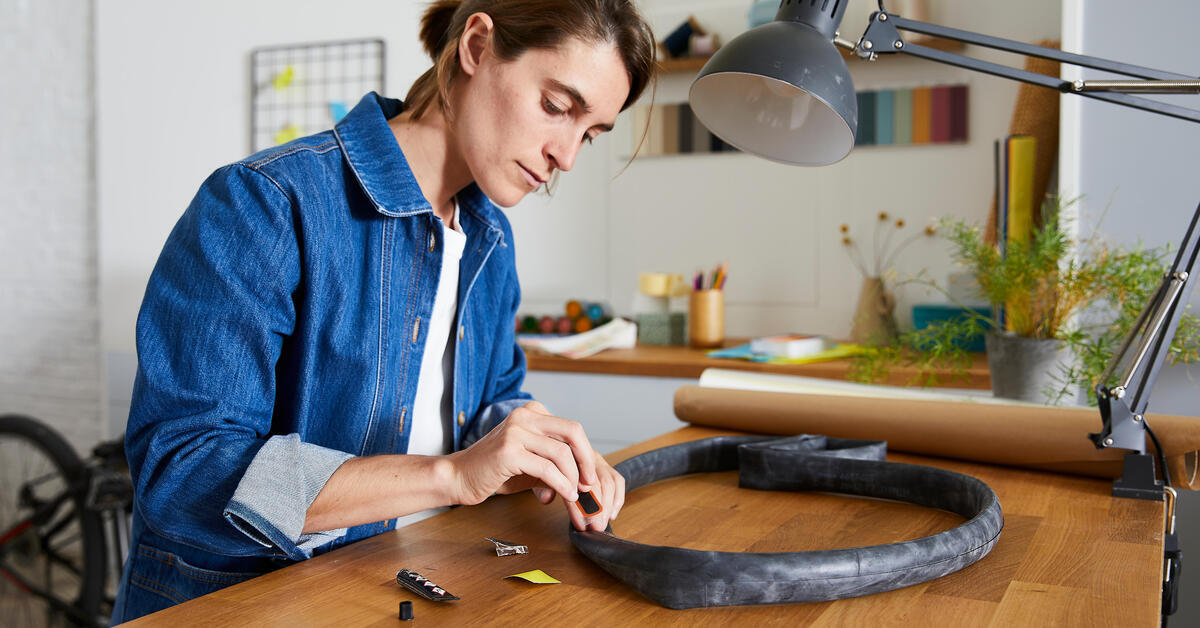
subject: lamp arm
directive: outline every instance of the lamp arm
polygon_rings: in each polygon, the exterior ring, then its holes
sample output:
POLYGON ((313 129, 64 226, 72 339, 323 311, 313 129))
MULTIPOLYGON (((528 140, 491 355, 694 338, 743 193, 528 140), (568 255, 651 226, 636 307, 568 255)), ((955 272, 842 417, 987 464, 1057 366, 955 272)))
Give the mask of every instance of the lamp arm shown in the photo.
POLYGON ((1194 273, 1200 249, 1200 205, 1193 216, 1172 266, 1165 275, 1157 291, 1110 362, 1095 391, 1102 415, 1103 429, 1099 433, 1089 435, 1098 448, 1114 447, 1144 452, 1143 420, 1150 394, 1164 361, 1195 282, 1194 273), (1127 364, 1117 385, 1110 388, 1107 384, 1122 364, 1127 364))
POLYGON ((1123 90, 1144 93, 1200 93, 1200 81, 1193 77, 1039 46, 903 18, 880 10, 872 15, 870 24, 854 50, 861 58, 872 60, 880 55, 901 53, 971 70, 1168 116, 1200 123, 1200 111, 1119 92, 1123 90), (1141 81, 1070 81, 944 51, 904 41, 901 30, 953 40, 999 50, 1145 79, 1141 81))

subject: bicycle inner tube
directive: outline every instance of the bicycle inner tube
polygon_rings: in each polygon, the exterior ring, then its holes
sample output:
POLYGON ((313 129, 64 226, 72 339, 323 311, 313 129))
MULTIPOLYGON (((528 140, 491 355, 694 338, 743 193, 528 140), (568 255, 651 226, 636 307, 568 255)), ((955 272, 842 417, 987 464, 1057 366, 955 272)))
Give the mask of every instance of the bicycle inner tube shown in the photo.
POLYGON ((614 467, 626 478, 628 490, 671 477, 692 473, 739 470, 739 487, 764 490, 823 491, 896 500, 958 513, 968 521, 952 529, 918 539, 882 545, 805 552, 749 553, 708 551, 648 545, 619 538, 608 531, 569 531, 573 546, 606 571, 656 603, 671 609, 825 601, 883 592, 928 581, 957 571, 983 558, 997 542, 1003 526, 1002 510, 994 491, 982 481, 968 475, 927 466, 885 462, 886 442, 829 438, 815 434, 785 438, 724 436, 690 442, 654 450, 631 458, 614 467))

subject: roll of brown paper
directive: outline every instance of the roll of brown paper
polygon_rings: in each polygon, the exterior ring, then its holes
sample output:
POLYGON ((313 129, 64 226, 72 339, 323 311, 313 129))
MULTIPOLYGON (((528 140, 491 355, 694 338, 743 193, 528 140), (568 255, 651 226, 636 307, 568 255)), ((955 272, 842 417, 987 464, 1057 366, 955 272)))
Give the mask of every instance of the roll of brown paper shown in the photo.
MULTIPOLYGON (((1083 408, 1065 408, 788 393, 685 386, 675 391, 674 410, 679 419, 698 425, 771 434, 811 433, 843 438, 887 440, 890 450, 1066 473, 1115 478, 1121 475, 1123 450, 1097 450, 1086 435, 1101 430, 1100 411, 1083 408)), ((1147 419, 1162 444, 1174 487, 1198 489, 1197 459, 1200 448, 1200 418, 1148 414, 1147 419)))

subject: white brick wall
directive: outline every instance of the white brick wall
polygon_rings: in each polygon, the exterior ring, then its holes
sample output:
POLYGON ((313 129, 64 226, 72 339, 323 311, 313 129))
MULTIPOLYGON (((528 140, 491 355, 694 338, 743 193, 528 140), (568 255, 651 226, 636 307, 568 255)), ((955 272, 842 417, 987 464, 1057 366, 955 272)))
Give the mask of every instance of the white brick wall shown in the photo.
POLYGON ((0 143, 0 412, 24 413, 46 421, 62 431, 81 453, 107 434, 103 422, 100 356, 94 161, 93 0, 0 0, 0 95, 0 127, 5 135, 0 143))

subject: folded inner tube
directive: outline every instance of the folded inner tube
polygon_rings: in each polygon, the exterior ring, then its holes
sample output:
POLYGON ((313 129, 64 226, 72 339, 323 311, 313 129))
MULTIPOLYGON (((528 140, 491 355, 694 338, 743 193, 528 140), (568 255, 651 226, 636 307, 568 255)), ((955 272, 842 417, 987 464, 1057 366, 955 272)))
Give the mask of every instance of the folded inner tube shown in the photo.
POLYGON ((968 520, 960 526, 928 537, 883 545, 801 552, 755 553, 705 551, 637 543, 617 537, 610 531, 578 531, 570 527, 570 539, 577 549, 609 573, 656 603, 672 609, 826 601, 877 593, 924 582, 958 571, 984 557, 997 542, 1004 523, 1001 507, 993 490, 980 480, 964 474, 921 465, 885 462, 886 442, 831 438, 815 434, 783 438, 726 436, 694 441, 655 450, 625 460, 614 468, 625 477, 628 491, 662 479, 693 473, 739 470, 739 487, 764 490, 823 491, 890 499, 955 512, 968 520))

